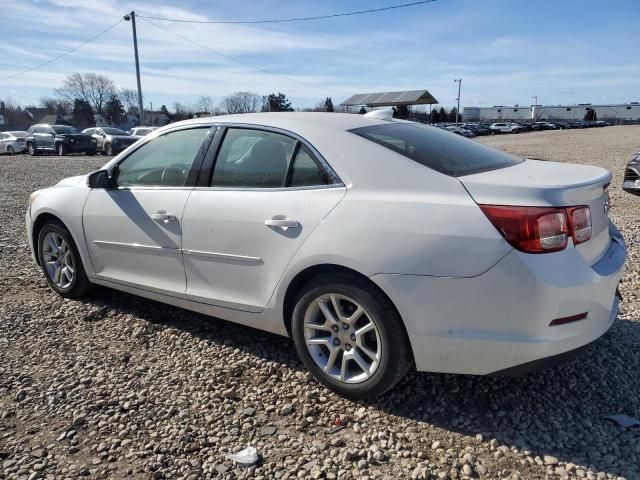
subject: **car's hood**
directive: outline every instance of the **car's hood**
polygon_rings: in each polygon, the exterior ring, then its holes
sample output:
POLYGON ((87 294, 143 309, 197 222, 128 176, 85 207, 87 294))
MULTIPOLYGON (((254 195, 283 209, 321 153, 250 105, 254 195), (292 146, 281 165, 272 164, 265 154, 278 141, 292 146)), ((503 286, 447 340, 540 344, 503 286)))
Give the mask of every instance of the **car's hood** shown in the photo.
POLYGON ((56 184, 55 183, 54 187, 71 187, 77 185, 83 181, 87 176, 88 175, 79 175, 81 176, 77 176, 65 178, 61 180, 56 184))

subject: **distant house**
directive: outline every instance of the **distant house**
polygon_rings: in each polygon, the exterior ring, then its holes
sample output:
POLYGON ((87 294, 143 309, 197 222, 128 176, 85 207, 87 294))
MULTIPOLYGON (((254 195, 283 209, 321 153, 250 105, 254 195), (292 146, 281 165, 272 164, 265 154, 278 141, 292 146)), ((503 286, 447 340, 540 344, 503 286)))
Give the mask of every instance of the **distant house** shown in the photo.
POLYGON ((33 123, 56 125, 67 125, 72 126, 72 120, 71 116, 65 116, 58 114, 47 114, 42 117, 36 122, 33 123))
POLYGON ((145 111, 144 116, 144 122, 145 126, 162 126, 166 125, 170 122, 170 118, 165 114, 161 111, 145 111))

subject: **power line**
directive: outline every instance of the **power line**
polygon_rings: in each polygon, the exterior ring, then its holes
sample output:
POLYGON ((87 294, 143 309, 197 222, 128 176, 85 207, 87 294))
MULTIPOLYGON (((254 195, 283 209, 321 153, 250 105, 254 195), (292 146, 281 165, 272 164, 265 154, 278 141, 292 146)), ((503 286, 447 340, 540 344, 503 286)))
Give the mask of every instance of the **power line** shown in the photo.
POLYGON ((298 17, 278 19, 269 19, 246 21, 229 20, 223 21, 214 21, 192 20, 177 19, 161 17, 138 15, 139 18, 154 20, 182 23, 211 24, 254 24, 277 23, 304 21, 318 20, 367 14, 403 8, 421 5, 435 2, 436 0, 421 0, 402 4, 379 8, 355 11, 332 14, 306 17, 298 17))
POLYGON ((26 69, 17 73, 4 77, 0 78, 0 80, 7 80, 12 79, 25 74, 39 69, 50 64, 75 52, 85 46, 94 41, 114 28, 124 20, 122 18, 115 23, 88 40, 80 44, 72 49, 65 52, 47 61, 42 63, 26 69))
POLYGON ((242 65, 269 75, 277 77, 306 86, 331 92, 351 95, 351 92, 344 91, 302 81, 287 76, 272 72, 264 68, 252 65, 236 58, 225 54, 188 38, 184 36, 157 24, 138 14, 137 17, 157 28, 173 35, 193 45, 209 51, 215 54, 242 65))

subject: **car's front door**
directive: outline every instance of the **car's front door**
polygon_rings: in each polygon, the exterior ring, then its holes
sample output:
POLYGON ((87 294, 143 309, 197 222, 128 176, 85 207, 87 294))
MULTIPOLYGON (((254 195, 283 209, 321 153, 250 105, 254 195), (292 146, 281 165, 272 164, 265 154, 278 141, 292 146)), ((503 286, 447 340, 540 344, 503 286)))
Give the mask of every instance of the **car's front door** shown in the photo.
POLYGON ((182 256, 182 213, 193 186, 199 165, 210 138, 211 127, 191 127, 168 132, 142 145, 119 162, 114 174, 117 187, 109 189, 94 189, 90 192, 83 211, 83 219, 85 236, 95 274, 100 278, 163 293, 178 295, 185 295, 185 277, 182 256))
POLYGON ((306 238, 322 220, 343 198, 346 190, 335 176, 311 149, 296 139, 280 133, 247 128, 229 128, 223 136, 209 185, 195 188, 188 201, 183 218, 183 255, 187 280, 187 293, 192 300, 230 308, 257 312, 265 307, 285 269, 306 238))

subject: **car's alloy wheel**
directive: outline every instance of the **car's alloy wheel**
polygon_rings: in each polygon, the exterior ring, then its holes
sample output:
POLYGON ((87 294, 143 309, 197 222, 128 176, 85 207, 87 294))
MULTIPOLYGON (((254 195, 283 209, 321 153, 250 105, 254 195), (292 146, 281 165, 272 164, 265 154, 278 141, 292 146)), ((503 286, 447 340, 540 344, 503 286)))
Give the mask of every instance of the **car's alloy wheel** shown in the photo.
POLYGON ((33 143, 29 143, 28 145, 28 149, 29 155, 34 156, 35 156, 37 152, 36 149, 35 145, 33 143))
POLYGON ((384 393, 402 379, 413 363, 411 348, 401 319, 397 311, 385 294, 369 281, 354 274, 343 272, 320 275, 305 285, 299 293, 293 310, 291 331, 298 354, 309 371, 323 384, 341 395, 355 399, 368 398, 384 393))
POLYGON ((108 144, 106 147, 105 151, 106 155, 111 156, 113 155, 113 148, 111 144, 108 144))
POLYGON ((374 374, 380 363, 382 345, 378 328, 369 313, 355 300, 346 296, 330 293, 317 298, 307 307, 304 322, 305 343, 314 361, 329 376, 342 382, 351 383, 359 383, 368 379, 374 374))
POLYGON ((7 153, 10 155, 14 155, 15 152, 12 146, 8 146, 7 149, 7 153))
POLYGON ((88 280, 78 251, 67 229, 60 222, 52 221, 45 224, 40 230, 38 236, 38 259, 50 287, 57 293, 64 297, 75 298, 82 296, 90 290, 91 286, 88 280))
POLYGON ((43 236, 41 247, 45 270, 50 280, 60 289, 67 289, 72 283, 74 279, 75 267, 75 261, 74 256, 69 244, 66 241, 59 233, 52 231, 43 236))
POLYGON ((57 148, 57 152, 59 156, 65 156, 67 152, 67 150, 66 146, 62 143, 60 143, 57 148))

